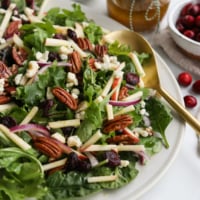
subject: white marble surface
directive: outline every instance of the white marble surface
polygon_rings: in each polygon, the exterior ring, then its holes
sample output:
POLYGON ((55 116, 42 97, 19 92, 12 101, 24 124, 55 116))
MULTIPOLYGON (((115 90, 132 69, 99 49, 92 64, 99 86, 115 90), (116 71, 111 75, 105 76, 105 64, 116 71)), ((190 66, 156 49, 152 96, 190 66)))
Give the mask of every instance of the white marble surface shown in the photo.
MULTIPOLYGON (((198 155, 197 148, 197 138, 195 133, 189 125, 186 125, 186 131, 185 135, 184 140, 179 153, 175 160, 166 173, 157 184, 138 200, 190 200, 200 200, 200 152, 198 155)), ((107 15, 106 4, 106 0, 75 0, 91 8, 98 15, 107 15)), ((161 49, 155 48, 156 50, 168 65, 175 77, 184 70, 177 66, 166 56, 166 55, 161 49)), ((195 116, 200 109, 200 98, 197 97, 199 102, 197 108, 190 110, 195 116)), ((182 95, 191 94, 190 88, 181 88, 182 95)), ((170 12, 170 9, 177 3, 181 0, 172 0, 167 14, 167 16, 170 12)), ((167 17, 166 15, 162 23, 162 28, 167 26, 167 17)), ((193 75, 194 79, 200 79, 200 77, 196 77, 194 73, 193 75)), ((147 37, 149 36, 147 33, 147 37)))

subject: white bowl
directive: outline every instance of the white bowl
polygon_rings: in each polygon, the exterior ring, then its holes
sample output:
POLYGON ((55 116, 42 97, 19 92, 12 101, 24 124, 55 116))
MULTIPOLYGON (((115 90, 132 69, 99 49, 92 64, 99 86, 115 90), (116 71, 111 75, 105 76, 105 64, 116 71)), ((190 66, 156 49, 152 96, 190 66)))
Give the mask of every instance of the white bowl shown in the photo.
POLYGON ((188 56, 200 59, 200 42, 195 41, 185 36, 181 33, 178 30, 175 25, 176 25, 176 22, 179 17, 181 9, 187 4, 191 2, 191 3, 195 3, 198 1, 181 1, 181 2, 177 4, 174 6, 169 14, 169 16, 168 21, 170 34, 173 39, 177 45, 178 46, 183 50, 183 52, 187 54, 188 56))

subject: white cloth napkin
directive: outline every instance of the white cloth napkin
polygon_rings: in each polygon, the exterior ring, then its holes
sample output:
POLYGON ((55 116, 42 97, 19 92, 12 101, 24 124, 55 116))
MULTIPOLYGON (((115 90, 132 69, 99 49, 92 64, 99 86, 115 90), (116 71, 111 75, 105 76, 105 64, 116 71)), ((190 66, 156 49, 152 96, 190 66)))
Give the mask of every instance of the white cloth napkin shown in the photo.
POLYGON ((174 63, 175 63, 186 71, 188 71, 196 75, 200 76, 200 60, 199 60, 186 56, 175 43, 171 37, 169 31, 167 27, 166 29, 165 29, 158 33, 156 33, 153 39, 153 44, 156 45, 160 46, 174 63))

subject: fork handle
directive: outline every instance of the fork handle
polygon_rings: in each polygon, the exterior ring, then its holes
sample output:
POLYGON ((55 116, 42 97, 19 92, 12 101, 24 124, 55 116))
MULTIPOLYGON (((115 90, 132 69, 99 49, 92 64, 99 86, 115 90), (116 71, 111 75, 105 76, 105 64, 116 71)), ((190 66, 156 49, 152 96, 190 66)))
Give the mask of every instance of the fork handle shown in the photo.
POLYGON ((200 137, 200 122, 183 106, 176 100, 171 96, 169 94, 166 90, 160 87, 158 88, 158 92, 174 109, 175 110, 176 110, 180 117, 186 121, 196 132, 200 137))

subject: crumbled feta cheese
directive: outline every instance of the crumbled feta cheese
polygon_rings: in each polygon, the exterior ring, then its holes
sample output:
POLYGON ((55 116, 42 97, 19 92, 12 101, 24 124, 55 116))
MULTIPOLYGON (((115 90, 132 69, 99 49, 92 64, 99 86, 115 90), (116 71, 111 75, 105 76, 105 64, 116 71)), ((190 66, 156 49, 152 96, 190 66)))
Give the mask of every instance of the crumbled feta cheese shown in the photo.
POLYGON ((95 62, 94 64, 96 68, 103 71, 106 70, 110 70, 114 71, 115 70, 120 66, 120 61, 119 63, 116 56, 114 56, 104 55, 103 60, 103 62, 95 62))
POLYGON ((67 143, 69 147, 75 147, 73 146, 78 147, 79 147, 83 144, 82 143, 79 137, 77 136, 70 136, 69 138, 68 136, 67 143))
POLYGON ((37 62, 35 61, 30 61, 28 65, 28 68, 26 72, 26 77, 28 78, 32 78, 35 74, 36 76, 37 71, 38 73, 39 66, 37 62))
POLYGON ((0 80, 0 93, 1 95, 4 91, 5 80, 6 79, 2 78, 0 80))
POLYGON ((130 162, 127 160, 121 160, 120 166, 118 166, 122 168, 123 167, 127 167, 128 166, 130 162))
POLYGON ((141 109, 140 112, 141 115, 145 115, 146 111, 145 109, 141 109))
POLYGON ((72 53, 73 52, 73 48, 70 46, 72 45, 68 46, 61 46, 59 50, 59 53, 62 54, 67 54, 67 55, 72 53))
POLYGON ((0 44, 5 44, 6 42, 7 41, 3 38, 0 38, 0 44))
POLYGON ((45 51, 44 53, 38 52, 36 54, 36 58, 38 61, 47 62, 49 54, 49 51, 45 51))
POLYGON ((144 137, 146 137, 150 134, 149 133, 146 129, 138 127, 136 129, 135 127, 133 131, 136 135, 136 133, 144 137))
POLYGON ((73 85, 77 86, 78 84, 78 79, 77 79, 75 74, 71 72, 68 72, 67 77, 67 82, 69 83, 73 83, 73 85))
POLYGON ((57 132, 53 134, 52 133, 52 137, 56 139, 62 143, 65 143, 66 141, 64 136, 57 132))
POLYGON ((61 61, 62 60, 67 60, 68 58, 69 57, 65 54, 60 54, 61 61))
POLYGON ((73 94, 77 95, 77 97, 80 93, 79 89, 75 88, 73 88, 71 92, 73 94))
POLYGON ((14 81, 16 85, 20 85, 21 80, 23 76, 23 74, 17 74, 14 79, 14 81))
POLYGON ((144 102, 146 101, 141 101, 141 107, 144 108, 145 108, 146 103, 144 102))

